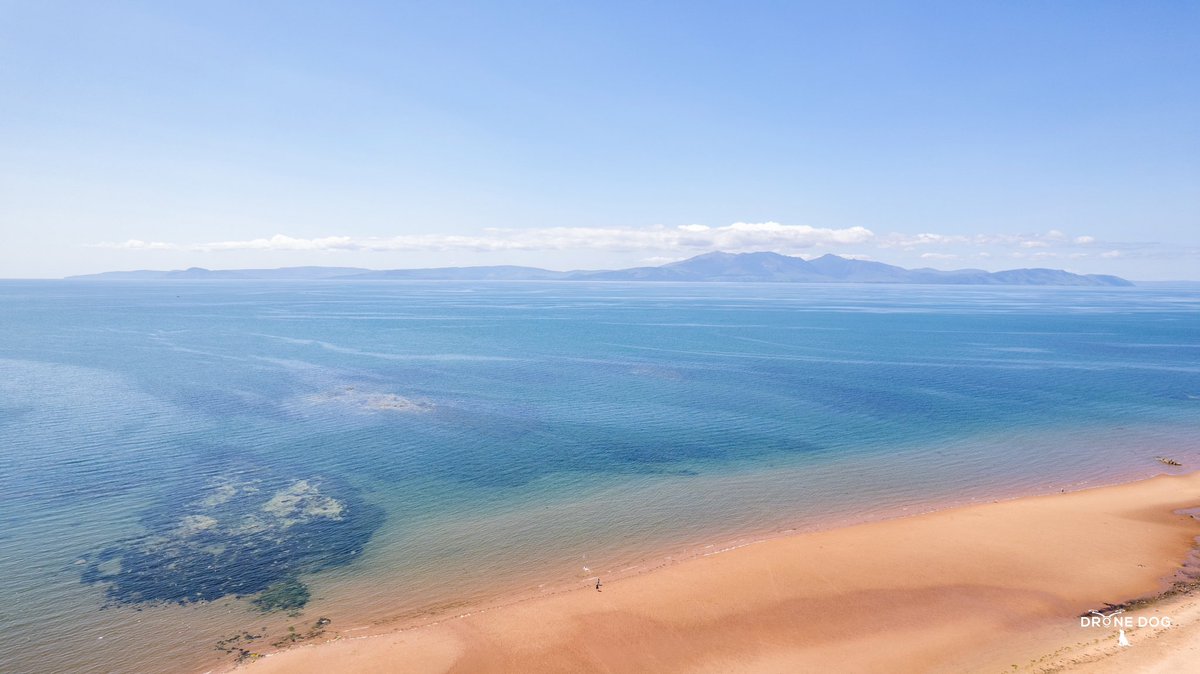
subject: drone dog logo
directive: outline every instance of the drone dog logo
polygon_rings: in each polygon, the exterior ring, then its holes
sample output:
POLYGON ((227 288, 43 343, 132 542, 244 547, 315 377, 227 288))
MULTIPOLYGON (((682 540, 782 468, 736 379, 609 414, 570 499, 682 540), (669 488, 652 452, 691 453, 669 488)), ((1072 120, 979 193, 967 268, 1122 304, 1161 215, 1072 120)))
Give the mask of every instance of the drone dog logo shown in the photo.
POLYGON ((1127 647, 1131 645, 1125 630, 1137 627, 1170 627, 1172 623, 1171 618, 1166 616, 1139 616, 1135 620, 1134 616, 1120 615, 1126 612, 1124 608, 1117 608, 1107 613, 1096 610, 1091 611, 1087 614, 1080 616, 1080 626, 1084 628, 1098 627, 1103 628, 1115 628, 1119 629, 1118 642, 1118 647, 1127 647))

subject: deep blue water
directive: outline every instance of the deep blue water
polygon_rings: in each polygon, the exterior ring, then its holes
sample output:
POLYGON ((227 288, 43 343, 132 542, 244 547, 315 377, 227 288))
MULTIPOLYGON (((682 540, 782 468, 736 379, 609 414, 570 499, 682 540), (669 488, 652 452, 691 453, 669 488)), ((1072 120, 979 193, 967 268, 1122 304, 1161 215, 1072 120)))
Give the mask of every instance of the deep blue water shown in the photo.
POLYGON ((438 585, 418 580, 462 565, 463 574, 518 572, 520 565, 603 548, 608 540, 685 542, 708 526, 732 531, 866 508, 1070 482, 1073 473, 1094 479, 1153 471, 1155 452, 1200 458, 1185 440, 1200 429, 1200 293, 1172 288, 1095 289, 817 285, 328 282, 314 283, 218 282, 164 284, 0 281, 0 476, 1 616, 14 626, 0 660, 40 671, 121 671, 143 637, 131 621, 127 641, 83 665, 56 660, 51 645, 96 623, 87 614, 154 606, 158 611, 199 611, 216 600, 236 601, 231 626, 254 615, 250 600, 277 582, 316 583, 385 569, 436 596, 438 585), (711 486, 733 475, 744 475, 735 500, 711 486), (529 511, 553 506, 562 514, 532 526, 529 511), (455 522, 485 522, 469 532, 453 533, 455 522))

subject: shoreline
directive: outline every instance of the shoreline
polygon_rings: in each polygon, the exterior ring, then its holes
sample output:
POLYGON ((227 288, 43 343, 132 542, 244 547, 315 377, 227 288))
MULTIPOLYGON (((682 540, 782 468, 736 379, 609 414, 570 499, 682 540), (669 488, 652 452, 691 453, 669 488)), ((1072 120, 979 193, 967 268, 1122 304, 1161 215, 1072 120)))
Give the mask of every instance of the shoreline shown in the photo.
MULTIPOLYGON (((1143 465, 1063 482, 1061 478, 1003 485, 981 493, 968 492, 903 502, 848 512, 828 513, 820 517, 779 517, 774 525, 743 529, 723 528, 701 533, 689 541, 650 547, 641 546, 623 548, 623 553, 592 568, 590 574, 538 567, 536 572, 489 581, 495 586, 484 593, 475 588, 471 595, 440 595, 423 602, 411 603, 401 609, 374 613, 346 629, 344 619, 334 632, 344 637, 349 633, 376 635, 419 628, 436 621, 454 618, 589 587, 598 570, 605 579, 622 579, 641 575, 720 552, 789 537, 919 516, 978 505, 1123 485, 1165 475, 1172 476, 1187 475, 1186 469, 1144 460, 1143 465)), ((219 666, 204 672, 225 671, 219 666)))
MULTIPOLYGON (((1165 475, 1128 483, 940 509, 830 529, 781 533, 607 579, 602 593, 576 588, 479 604, 464 612, 447 611, 420 625, 382 627, 368 635, 349 635, 350 630, 272 653, 257 661, 229 668, 254 674, 379 670, 385 663, 403 659, 407 671, 594 670, 633 671, 652 663, 656 670, 772 671, 830 665, 853 671, 876 671, 868 660, 883 655, 890 671, 970 670, 1009 671, 1023 661, 1032 668, 1072 638, 1099 633, 1079 627, 1079 613, 1158 592, 1195 545, 1200 523, 1176 510, 1200 506, 1200 473, 1165 475), (753 579, 770 579, 769 591, 753 579)), ((1161 603, 1182 609, 1187 595, 1161 603)))

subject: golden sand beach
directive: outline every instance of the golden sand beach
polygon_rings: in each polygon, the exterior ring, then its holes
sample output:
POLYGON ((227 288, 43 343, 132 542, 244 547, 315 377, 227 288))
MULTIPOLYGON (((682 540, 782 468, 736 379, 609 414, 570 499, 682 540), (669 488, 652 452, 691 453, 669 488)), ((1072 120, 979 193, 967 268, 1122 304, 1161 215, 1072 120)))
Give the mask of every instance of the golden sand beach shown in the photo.
POLYGON ((1163 592, 1187 575, 1200 524, 1186 509, 1200 507, 1200 472, 1056 495, 1029 497, 774 539, 684 561, 603 585, 520 601, 492 609, 448 617, 420 627, 355 639, 329 631, 330 641, 291 648, 241 666, 250 674, 441 672, 1006 672, 1016 671, 1159 672, 1200 671, 1200 599, 1186 590, 1114 615, 1129 623, 1127 647, 1119 646, 1117 624, 1082 627, 1080 614, 1163 592))

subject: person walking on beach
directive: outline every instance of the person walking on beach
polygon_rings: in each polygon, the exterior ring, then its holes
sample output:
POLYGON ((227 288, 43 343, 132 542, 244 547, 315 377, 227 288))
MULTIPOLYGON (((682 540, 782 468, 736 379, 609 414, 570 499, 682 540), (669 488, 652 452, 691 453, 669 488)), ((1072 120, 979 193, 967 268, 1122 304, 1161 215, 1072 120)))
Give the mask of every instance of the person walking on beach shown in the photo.
POLYGON ((599 592, 601 591, 601 587, 602 585, 601 581, 599 577, 597 577, 595 585, 596 590, 599 592))

